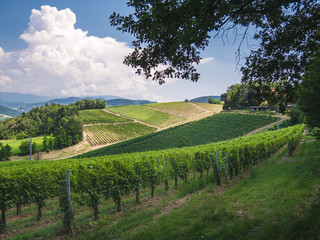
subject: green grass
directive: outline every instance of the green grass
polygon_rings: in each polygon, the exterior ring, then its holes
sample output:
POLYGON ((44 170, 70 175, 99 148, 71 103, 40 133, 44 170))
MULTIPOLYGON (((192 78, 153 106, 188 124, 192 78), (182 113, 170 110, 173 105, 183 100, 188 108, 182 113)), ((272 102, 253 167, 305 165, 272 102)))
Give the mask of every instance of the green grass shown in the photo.
POLYGON ((82 110, 79 112, 81 117, 84 124, 106 123, 110 123, 127 122, 131 122, 132 120, 120 117, 106 112, 100 109, 94 109, 92 110, 82 110))
MULTIPOLYGON (((17 139, 9 140, 0 140, 0 144, 1 143, 4 145, 9 144, 12 148, 12 154, 15 155, 20 154, 20 150, 19 147, 21 143, 21 142, 26 141, 30 141, 29 137, 28 139, 16 140, 17 139)), ((41 137, 36 137, 32 138, 32 142, 38 143, 37 144, 37 151, 41 151, 43 148, 43 136, 39 136, 41 137)))
POLYGON ((107 109, 110 110, 110 111, 121 114, 121 115, 139 120, 147 124, 149 124, 156 127, 166 127, 178 122, 179 122, 185 119, 184 118, 171 115, 167 113, 155 110, 144 106, 136 105, 133 105, 129 106, 123 106, 111 107, 107 109))
POLYGON ((206 111, 204 109, 196 107, 196 106, 191 103, 185 102, 164 102, 166 103, 161 103, 147 104, 147 106, 152 106, 150 107, 156 108, 162 110, 171 114, 177 115, 184 118, 192 118, 206 113, 206 111))

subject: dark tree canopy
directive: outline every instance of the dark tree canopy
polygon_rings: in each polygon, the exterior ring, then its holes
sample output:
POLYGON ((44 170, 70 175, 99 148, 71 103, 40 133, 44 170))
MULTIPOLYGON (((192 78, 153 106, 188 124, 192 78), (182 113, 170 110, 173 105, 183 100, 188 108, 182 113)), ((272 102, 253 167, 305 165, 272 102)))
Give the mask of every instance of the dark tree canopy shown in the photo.
MULTIPOLYGON (((301 85, 299 89, 299 98, 298 105, 299 107, 305 115, 305 120, 309 127, 314 128, 320 128, 320 50, 315 54, 311 64, 306 73, 301 85)), ((320 139, 320 135, 318 135, 319 140, 320 139)))
MULTIPOLYGON (((262 88, 268 83, 272 83, 281 80, 284 84, 277 92, 295 89, 309 63, 311 55, 319 46, 320 4, 317 0, 262 0, 248 1, 226 0, 131 0, 126 4, 135 9, 134 13, 127 16, 121 16, 115 13, 110 16, 111 24, 121 31, 131 33, 137 39, 132 43, 136 49, 125 58, 124 63, 137 69, 137 74, 142 74, 162 84, 167 77, 180 78, 196 81, 200 78, 194 66, 201 61, 200 53, 208 44, 211 33, 216 37, 231 29, 237 30, 239 26, 247 29, 251 26, 256 28, 257 32, 253 38, 260 39, 260 47, 252 51, 246 60, 246 65, 242 67, 243 81, 249 83, 254 83, 262 88)), ((241 41, 246 34, 246 30, 244 35, 239 36, 241 41)))
POLYGON ((224 103, 223 109, 235 109, 248 108, 249 106, 253 106, 260 105, 261 102, 256 100, 255 98, 256 94, 253 88, 245 84, 236 84, 229 87, 228 87, 227 91, 228 92, 221 95, 221 100, 225 102, 224 103))

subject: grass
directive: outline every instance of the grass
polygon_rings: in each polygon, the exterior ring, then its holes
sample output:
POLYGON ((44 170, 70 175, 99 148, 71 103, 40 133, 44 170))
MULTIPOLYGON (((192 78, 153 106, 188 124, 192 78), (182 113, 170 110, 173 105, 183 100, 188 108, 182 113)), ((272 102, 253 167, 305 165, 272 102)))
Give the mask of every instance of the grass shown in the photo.
POLYGON ((109 110, 122 115, 128 117, 136 119, 141 121, 145 123, 159 128, 166 127, 181 121, 185 119, 184 118, 176 116, 171 115, 167 113, 155 110, 144 106, 136 105, 131 105, 129 106, 123 106, 111 107, 107 109, 109 110))
POLYGON ((84 124, 106 123, 111 123, 125 122, 129 122, 133 121, 131 120, 114 115, 106 112, 100 109, 95 109, 91 110, 82 110, 79 112, 81 117, 84 124))
POLYGON ((147 231, 152 233, 152 239, 279 239, 319 239, 320 215, 320 141, 310 143, 304 143, 298 156, 291 158, 283 153, 271 160, 262 168, 252 170, 242 181, 223 192, 201 193, 190 198, 186 205, 148 224, 135 230, 135 233, 124 239, 145 239, 147 231))
MULTIPOLYGON (((0 140, 0 144, 1 143, 4 145, 9 144, 12 148, 12 154, 15 155, 20 154, 20 150, 19 147, 21 143, 21 142, 26 141, 30 141, 30 139, 28 138, 26 139, 18 140, 14 139, 10 140, 0 140)), ((41 137, 36 137, 32 138, 32 142, 38 143, 37 144, 37 151, 41 151, 43 148, 43 136, 39 136, 41 137)))

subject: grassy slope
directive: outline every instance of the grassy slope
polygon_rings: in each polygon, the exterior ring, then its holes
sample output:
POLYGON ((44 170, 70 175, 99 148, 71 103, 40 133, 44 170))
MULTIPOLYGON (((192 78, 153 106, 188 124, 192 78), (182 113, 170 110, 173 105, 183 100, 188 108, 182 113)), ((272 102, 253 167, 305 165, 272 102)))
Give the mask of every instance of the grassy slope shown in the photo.
POLYGON ((124 116, 136 119, 156 127, 165 127, 181 121, 185 119, 180 117, 179 117, 168 114, 163 112, 148 108, 144 106, 138 106, 134 105, 130 106, 112 107, 111 107, 107 109, 113 112, 118 113, 124 116))
POLYGON ((100 109, 94 109, 92 110, 82 110, 79 112, 84 124, 106 123, 111 123, 126 122, 130 122, 133 120, 131 120, 114 115, 106 112, 100 109))
POLYGON ((294 157, 288 157, 285 151, 267 162, 261 169, 254 169, 238 183, 224 190, 225 186, 215 189, 211 184, 202 191, 198 191, 181 199, 185 195, 182 191, 188 188, 187 184, 182 185, 175 199, 170 194, 155 208, 150 208, 148 203, 143 203, 139 210, 135 209, 128 210, 114 225, 107 227, 102 225, 95 230, 82 235, 78 239, 320 239, 320 141, 303 144, 298 155, 294 157), (174 203, 168 214, 160 214, 169 205, 170 201, 174 203))
POLYGON ((217 104, 200 103, 199 103, 193 103, 198 106, 206 109, 213 112, 218 113, 221 111, 222 111, 222 109, 223 105, 217 104))
MULTIPOLYGON (((21 143, 21 142, 26 141, 30 141, 30 139, 17 140, 13 139, 15 140, 0 140, 0 142, 4 144, 4 145, 9 144, 12 148, 12 154, 15 155, 20 153, 19 147, 21 143)), ((36 142, 37 144, 37 149, 38 151, 43 149, 43 136, 39 136, 41 137, 36 137, 32 138, 32 142, 36 142)))
POLYGON ((199 108, 191 103, 185 102, 164 102, 166 103, 162 103, 148 104, 146 105, 163 111, 172 114, 185 118, 191 118, 195 117, 199 115, 205 114, 207 112, 205 109, 201 108, 199 108))

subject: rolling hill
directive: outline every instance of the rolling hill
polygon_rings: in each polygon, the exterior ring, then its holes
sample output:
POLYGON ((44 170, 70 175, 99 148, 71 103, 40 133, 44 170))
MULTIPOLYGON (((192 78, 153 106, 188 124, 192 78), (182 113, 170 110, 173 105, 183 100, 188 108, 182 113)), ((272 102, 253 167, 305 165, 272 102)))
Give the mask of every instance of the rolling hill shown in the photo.
POLYGON ((20 112, 6 107, 0 105, 0 115, 5 115, 13 117, 19 116, 20 114, 20 112))

